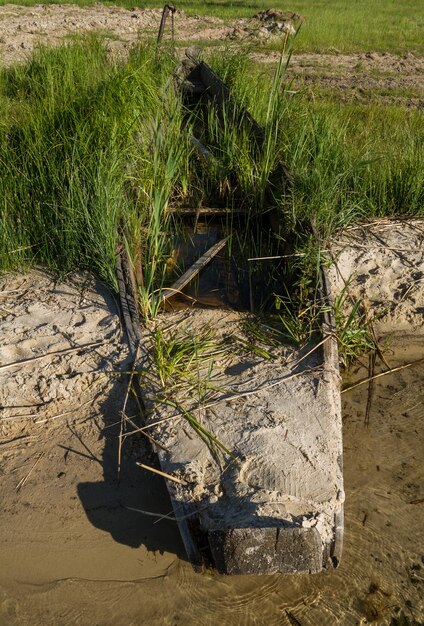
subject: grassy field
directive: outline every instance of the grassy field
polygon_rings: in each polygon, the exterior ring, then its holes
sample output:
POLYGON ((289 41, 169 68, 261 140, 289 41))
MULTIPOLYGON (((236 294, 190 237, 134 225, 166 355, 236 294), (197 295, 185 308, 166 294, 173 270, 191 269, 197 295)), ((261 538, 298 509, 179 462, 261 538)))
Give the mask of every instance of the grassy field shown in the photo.
POLYGON ((250 17, 259 11, 271 7, 296 12, 306 19, 296 46, 297 51, 320 52, 348 52, 374 50, 379 51, 413 52, 419 54, 424 54, 424 6, 418 1, 402 2, 401 6, 394 0, 375 0, 371 3, 361 0, 354 2, 346 2, 339 0, 313 2, 309 0, 295 0, 288 5, 280 0, 251 1, 247 3, 240 1, 211 0, 204 3, 197 3, 183 0, 178 6, 190 14, 215 15, 222 17, 250 17))
MULTIPOLYGON (((168 78, 177 61, 165 53, 158 58, 153 47, 140 46, 132 52, 128 63, 115 63, 106 53, 101 39, 91 37, 57 49, 42 49, 26 64, 2 70, 0 77, 0 194, 1 200, 0 269, 4 271, 40 263, 62 273, 77 268, 93 270, 110 284, 115 285, 115 254, 117 242, 124 234, 135 262, 141 250, 143 273, 141 299, 145 312, 153 312, 152 296, 163 286, 172 249, 169 231, 176 228, 167 211, 169 204, 194 204, 213 202, 242 205, 255 224, 258 216, 272 208, 277 214, 284 236, 295 237, 311 219, 324 237, 335 229, 369 217, 388 215, 423 215, 424 202, 424 129, 420 112, 391 106, 345 104, 323 100, 315 102, 284 89, 284 67, 273 79, 244 55, 210 58, 211 63, 233 89, 239 103, 245 104, 265 130, 265 141, 259 150, 244 129, 230 122, 237 113, 229 110, 223 131, 211 110, 206 134, 203 138, 214 157, 212 166, 202 167, 189 139, 195 120, 185 119, 181 99, 172 88, 168 78), (293 185, 287 192, 278 173, 280 161, 286 162, 293 176, 293 185)), ((258 256, 269 252, 269 246, 255 243, 248 251, 258 256)))
MULTIPOLYGON (((296 12, 304 16, 305 20, 297 45, 297 51, 320 52, 329 52, 388 51, 403 54, 410 52, 420 55, 424 55, 424 4, 418 0, 405 0, 401 3, 391 0, 382 0, 346 2, 342 0, 319 1, 305 0, 293 0, 290 4, 277 0, 251 0, 247 3, 240 0, 209 0, 202 2, 187 0, 181 0, 176 4, 178 9, 183 9, 187 14, 210 15, 224 18, 251 17, 261 10, 271 7, 296 12)), ((160 7, 164 4, 154 0, 149 0, 136 4, 130 0, 117 0, 106 4, 113 4, 129 8, 134 6, 149 7, 160 7)), ((36 4, 38 0, 21 0, 15 4, 28 5, 36 4)), ((86 0, 75 0, 74 4, 85 5, 93 3, 86 0)))

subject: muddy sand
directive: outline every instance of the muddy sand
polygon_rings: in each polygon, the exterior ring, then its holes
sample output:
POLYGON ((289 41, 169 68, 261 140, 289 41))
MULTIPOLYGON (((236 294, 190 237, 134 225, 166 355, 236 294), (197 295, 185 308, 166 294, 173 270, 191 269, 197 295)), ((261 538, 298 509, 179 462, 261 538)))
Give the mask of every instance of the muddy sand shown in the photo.
MULTIPOLYGON (((134 8, 130 10, 111 6, 96 5, 87 7, 79 7, 75 5, 37 5, 30 7, 6 4, 0 7, 0 62, 5 66, 28 59, 36 45, 56 45, 75 34, 96 31, 106 36, 107 47, 116 54, 125 54, 141 35, 156 37, 162 10, 134 8)), ((315 95, 322 89, 336 94, 341 98, 365 103, 371 100, 414 108, 422 108, 424 104, 424 59, 408 53, 400 56, 382 52, 369 52, 353 54, 299 54, 295 52, 291 59, 290 71, 297 89, 313 90, 315 95)), ((222 20, 216 17, 189 17, 178 11, 175 18, 175 40, 177 45, 199 42, 204 48, 209 45, 238 46, 243 40, 260 45, 252 57, 260 62, 277 64, 278 53, 261 48, 262 43, 276 43, 281 34, 265 39, 258 38, 256 34, 263 26, 257 19, 222 20)), ((165 37, 170 39, 170 27, 168 23, 165 37)))
MULTIPOLYGON (((140 519, 140 514, 125 507, 147 508, 151 511, 169 512, 165 488, 160 479, 151 475, 143 476, 134 460, 152 461, 149 450, 138 437, 125 447, 119 483, 117 479, 117 448, 120 414, 127 383, 124 373, 129 366, 128 355, 115 299, 104 286, 89 276, 73 275, 60 282, 40 270, 24 275, 11 275, 0 279, 0 306, 2 343, 0 351, 0 471, 1 475, 0 624, 28 623, 29 617, 15 612, 4 590, 13 587, 25 593, 35 585, 49 584, 54 580, 133 580, 163 574, 176 557, 169 555, 156 564, 154 552, 158 547, 178 553, 179 539, 178 530, 166 522, 160 527, 153 525, 153 518, 140 519), (148 567, 144 565, 149 549, 153 551, 148 567)), ((79 623, 69 614, 63 623, 79 623)))
POLYGON ((347 317, 355 302, 359 299, 366 308, 377 335, 387 336, 393 333, 401 333, 406 337, 412 338, 424 332, 424 220, 399 220, 387 219, 353 227, 336 236, 330 247, 329 262, 333 262, 329 275, 332 292, 336 294, 344 294, 340 303, 347 317))
MULTIPOLYGON (((118 440, 120 416, 130 363, 115 299, 103 285, 87 275, 69 275, 59 282, 39 269, 25 275, 11 274, 0 280, 1 349, 0 354, 0 502, 0 624, 129 624, 133 623, 162 624, 224 623, 290 624, 289 614, 303 625, 390 623, 394 615, 408 620, 399 623, 420 624, 424 619, 422 512, 424 474, 422 460, 424 363, 375 380, 370 406, 368 384, 343 394, 344 477, 346 494, 345 544, 341 567, 328 575, 256 578, 194 575, 186 559, 175 522, 145 514, 167 515, 172 509, 162 480, 136 466, 136 460, 152 466, 156 462, 144 440, 136 436, 124 447, 119 482, 117 476, 118 440)), ((375 316, 376 332, 385 335, 399 327, 403 332, 393 336, 385 354, 391 367, 421 358, 423 349, 423 286, 424 266, 423 221, 385 221, 352 229, 338 238, 331 248, 337 262, 332 281, 338 291, 349 281, 351 298, 367 298, 375 316)), ((345 386, 368 375, 358 364, 349 373, 345 386)), ((129 413, 137 421, 137 407, 131 405, 129 413)))

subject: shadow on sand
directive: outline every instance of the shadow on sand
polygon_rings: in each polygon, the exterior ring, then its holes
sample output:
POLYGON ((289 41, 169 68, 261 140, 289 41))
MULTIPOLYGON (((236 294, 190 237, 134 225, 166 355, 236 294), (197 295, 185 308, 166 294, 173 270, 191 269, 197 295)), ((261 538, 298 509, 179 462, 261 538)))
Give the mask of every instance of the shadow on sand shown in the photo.
MULTIPOLYGON (((150 551, 154 551, 174 553, 180 558, 187 560, 177 524, 170 520, 164 520, 139 513, 130 509, 137 509, 163 515, 172 514, 172 507, 165 484, 162 478, 140 468, 136 464, 137 460, 153 466, 158 462, 146 438, 136 435, 127 438, 122 448, 120 475, 118 481, 118 440, 120 428, 118 421, 126 390, 127 376, 116 377, 113 387, 100 408, 100 431, 99 438, 105 440, 101 460, 93 455, 77 432, 73 433, 93 460, 101 463, 103 470, 103 481, 79 483, 77 487, 78 495, 88 518, 93 526, 109 533, 115 541, 136 548, 143 545, 150 551)), ((129 416, 137 415, 136 402, 128 402, 127 411, 129 416)), ((111 313, 116 313, 116 309, 108 297, 111 313)), ((121 365, 125 371, 130 367, 128 362, 121 365)))

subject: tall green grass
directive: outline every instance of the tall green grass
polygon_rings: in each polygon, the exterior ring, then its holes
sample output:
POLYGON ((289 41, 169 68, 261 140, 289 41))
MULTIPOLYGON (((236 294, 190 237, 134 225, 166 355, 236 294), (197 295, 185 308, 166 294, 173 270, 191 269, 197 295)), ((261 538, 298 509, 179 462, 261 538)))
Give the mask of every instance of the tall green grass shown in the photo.
POLYGON ((0 263, 3 270, 38 263, 62 272, 78 267, 93 270, 110 283, 115 285, 115 252, 120 224, 124 222, 130 233, 137 231, 152 209, 153 189, 159 188, 166 177, 164 161, 162 171, 151 157, 160 153, 159 138, 152 128, 168 117, 167 102, 160 96, 174 63, 164 55, 160 63, 156 62, 154 51, 141 46, 131 54, 128 62, 121 66, 109 59, 101 42, 98 38, 89 38, 57 49, 41 49, 28 64, 1 71, 1 99, 5 106, 0 129, 0 190, 2 206, 2 218, 0 263))
MULTIPOLYGON (((313 101, 291 92, 285 81, 283 64, 273 79, 249 62, 247 54, 226 55, 209 59, 234 92, 234 101, 219 121, 211 107, 204 138, 215 159, 213 167, 202 166, 189 137, 196 124, 195 116, 188 116, 170 78, 177 62, 168 52, 139 44, 124 63, 109 58, 100 38, 90 37, 59 48, 39 50, 28 63, 0 71, 0 271, 40 264, 62 273, 76 268, 93 270, 114 287, 116 243, 124 237, 135 264, 140 260, 142 269, 140 301, 145 314, 156 313, 173 244, 170 232, 178 226, 167 210, 170 203, 207 202, 221 185, 221 200, 229 205, 241 203, 256 222, 272 208, 285 238, 302 237, 304 223, 312 220, 322 236, 365 217, 388 215, 424 215, 424 130, 417 112, 375 105, 367 107, 313 101), (246 125, 239 122, 239 105, 247 107, 265 130, 261 146, 251 139, 246 125), (285 187, 281 160, 287 163, 293 175, 293 185, 285 187)), ((250 256, 259 256, 273 247, 265 231, 253 231, 248 243, 250 256)), ((248 229, 233 233, 230 221, 227 227, 244 247, 248 229)))
MULTIPOLYGON (((280 158, 287 163, 294 179, 290 193, 278 195, 278 181, 270 180, 281 216, 290 231, 305 220, 312 220, 322 233, 329 234, 336 228, 342 227, 363 218, 402 215, 424 215, 424 128, 420 111, 378 104, 364 105, 322 100, 312 101, 301 92, 293 93, 280 66, 274 79, 257 66, 253 70, 246 53, 232 57, 211 59, 238 97, 265 129, 267 160, 271 157, 272 165, 264 170, 268 177, 280 158)), ((246 177, 253 175, 255 166, 250 163, 246 177)), ((259 187, 257 178, 253 186, 259 187)))
MULTIPOLYGON (((421 148, 424 138, 424 130, 419 120, 420 113, 376 105, 368 107, 354 106, 334 106, 304 104, 300 110, 301 127, 291 127, 288 137, 288 160, 296 178, 291 209, 297 219, 311 218, 325 234, 359 219, 386 216, 424 215, 424 155, 421 148)), ((287 112, 290 119, 294 103, 292 102, 287 112)))

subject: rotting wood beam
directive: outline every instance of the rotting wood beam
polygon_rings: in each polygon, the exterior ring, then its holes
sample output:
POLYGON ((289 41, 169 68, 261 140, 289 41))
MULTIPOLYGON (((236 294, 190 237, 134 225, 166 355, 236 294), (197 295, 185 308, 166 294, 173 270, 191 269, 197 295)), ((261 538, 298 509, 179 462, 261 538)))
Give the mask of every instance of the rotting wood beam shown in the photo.
POLYGON ((215 244, 204 254, 170 287, 163 290, 161 296, 164 301, 173 296, 181 292, 200 272, 204 267, 210 263, 213 259, 222 249, 227 244, 228 237, 225 237, 215 244))
MULTIPOLYGON (((135 354, 139 344, 140 346, 139 353, 141 362, 145 364, 149 363, 149 355, 145 345, 141 340, 140 319, 138 312, 136 317, 137 321, 131 316, 131 311, 137 310, 136 299, 131 286, 133 282, 128 274, 132 268, 126 251, 124 251, 122 245, 117 251, 116 259, 117 275, 119 289, 120 301, 131 352, 135 354), (126 256, 126 262, 121 259, 126 256)), ((172 493, 168 490, 170 494, 172 504, 179 529, 189 560, 196 573, 201 571, 203 561, 188 524, 187 515, 193 513, 187 504, 178 502, 172 497, 172 493)), ((137 375, 135 379, 137 382, 136 394, 139 399, 144 410, 144 401, 138 381, 137 375)))
POLYGON ((168 207, 168 213, 176 215, 189 216, 208 216, 215 217, 237 215, 242 215, 246 213, 245 210, 237 207, 233 208, 229 207, 207 207, 201 206, 199 207, 168 207))

